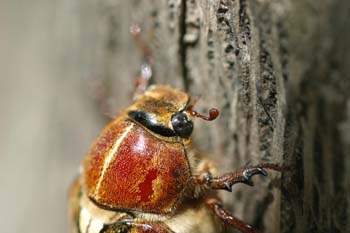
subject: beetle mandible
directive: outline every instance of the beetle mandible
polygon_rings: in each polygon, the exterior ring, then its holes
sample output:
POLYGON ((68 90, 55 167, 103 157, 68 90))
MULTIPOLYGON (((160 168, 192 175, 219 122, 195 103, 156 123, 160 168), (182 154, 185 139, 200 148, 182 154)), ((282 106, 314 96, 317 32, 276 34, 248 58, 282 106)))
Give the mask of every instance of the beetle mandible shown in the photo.
MULTIPOLYGON (((72 187, 69 206, 72 233, 181 233, 213 233, 224 232, 229 224, 245 233, 258 233, 251 226, 234 217, 226 211, 217 197, 217 193, 219 189, 231 191, 233 185, 237 183, 253 185, 252 177, 256 175, 267 175, 266 169, 282 171, 282 166, 275 164, 261 164, 254 166, 248 166, 237 171, 218 176, 212 162, 206 159, 198 160, 195 152, 191 147, 191 136, 193 129, 193 119, 198 118, 210 121, 218 117, 219 111, 213 107, 209 112, 209 117, 201 114, 193 110, 193 102, 188 94, 178 89, 165 85, 152 85, 143 94, 140 90, 146 86, 142 82, 141 88, 137 90, 138 96, 135 102, 104 128, 83 161, 81 174, 72 187)), ((149 79, 149 73, 145 72, 141 80, 149 79)))

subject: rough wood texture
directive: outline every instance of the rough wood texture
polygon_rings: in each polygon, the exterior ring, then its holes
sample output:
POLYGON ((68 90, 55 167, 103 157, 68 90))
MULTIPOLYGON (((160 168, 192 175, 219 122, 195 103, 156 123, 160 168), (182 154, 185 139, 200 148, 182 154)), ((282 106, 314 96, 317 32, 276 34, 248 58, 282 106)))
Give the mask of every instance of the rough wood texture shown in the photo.
POLYGON ((129 33, 129 25, 140 23, 143 30, 142 38, 152 47, 154 63, 153 83, 166 83, 186 90, 200 99, 195 109, 205 113, 211 106, 221 109, 220 118, 212 123, 196 121, 194 143, 217 162, 223 172, 236 169, 249 162, 283 162, 291 167, 280 182, 278 174, 271 172, 268 178, 254 178, 256 184, 253 188, 238 184, 232 193, 225 193, 223 197, 226 207, 238 217, 268 232, 350 232, 350 47, 350 26, 348 15, 350 4, 348 0, 219 0, 215 1, 193 0, 172 0, 122 1, 118 0, 42 1, 32 3, 0 2, 1 52, 1 109, 0 180, 3 189, 0 195, 1 206, 8 211, 1 215, 3 232, 66 232, 66 198, 69 186, 89 145, 107 121, 130 103, 134 80, 142 62, 142 57, 129 33), (282 194, 279 188, 282 182, 282 194))
MULTIPOLYGON (((272 174, 269 179, 260 179, 257 186, 253 188, 238 186, 233 193, 224 194, 225 205, 237 216, 269 232, 311 232, 348 232, 349 183, 348 134, 344 127, 348 127, 348 120, 345 109, 349 108, 349 96, 345 91, 349 86, 347 40, 350 36, 345 16, 350 4, 345 1, 250 1, 246 0, 228 1, 154 1, 131 4, 131 23, 141 23, 146 41, 148 40, 154 54, 154 83, 168 83, 185 89, 200 99, 197 108, 206 112, 212 105, 221 109, 221 118, 213 123, 196 122, 195 142, 200 149, 216 160, 223 171, 235 169, 249 162, 285 162, 292 170, 284 175, 282 198, 278 188, 277 174, 272 174), (340 32, 343 36, 335 37, 340 32), (346 207, 338 209, 338 205, 346 207)), ((116 18, 119 11, 110 11, 116 18)), ((139 63, 130 68, 138 69, 139 63)))

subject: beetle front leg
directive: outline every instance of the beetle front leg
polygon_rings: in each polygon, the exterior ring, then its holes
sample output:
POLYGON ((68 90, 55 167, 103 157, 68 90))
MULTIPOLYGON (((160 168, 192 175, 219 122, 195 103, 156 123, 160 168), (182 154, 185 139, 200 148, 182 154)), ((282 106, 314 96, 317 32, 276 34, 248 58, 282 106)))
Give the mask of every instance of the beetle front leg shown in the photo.
POLYGON ((205 185, 213 189, 224 189, 231 192, 232 190, 232 186, 237 183, 243 183, 252 186, 254 185, 252 178, 255 175, 260 175, 267 176, 267 173, 265 169, 269 169, 277 171, 283 171, 284 167, 277 164, 259 164, 255 166, 249 166, 241 169, 235 172, 230 172, 218 177, 212 177, 210 173, 205 173, 196 177, 199 184, 205 185))
POLYGON ((210 209, 214 211, 214 212, 220 219, 243 232, 244 233, 259 233, 261 232, 255 229, 251 226, 245 223, 237 218, 233 216, 225 210, 224 210, 220 201, 214 198, 207 198, 205 201, 207 205, 210 209))

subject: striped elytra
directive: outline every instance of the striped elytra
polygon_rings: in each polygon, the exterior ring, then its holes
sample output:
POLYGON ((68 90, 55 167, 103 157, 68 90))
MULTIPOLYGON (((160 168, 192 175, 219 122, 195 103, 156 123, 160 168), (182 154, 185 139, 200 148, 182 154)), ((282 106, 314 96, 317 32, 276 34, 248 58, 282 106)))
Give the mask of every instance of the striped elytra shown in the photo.
POLYGON ((184 190, 190 179, 190 169, 186 155, 186 148, 182 142, 166 142, 156 137, 139 125, 128 119, 122 117, 117 119, 107 126, 98 139, 85 159, 83 165, 83 173, 84 187, 88 196, 98 205, 105 208, 119 210, 123 209, 160 214, 169 214, 175 206, 178 198, 184 190))

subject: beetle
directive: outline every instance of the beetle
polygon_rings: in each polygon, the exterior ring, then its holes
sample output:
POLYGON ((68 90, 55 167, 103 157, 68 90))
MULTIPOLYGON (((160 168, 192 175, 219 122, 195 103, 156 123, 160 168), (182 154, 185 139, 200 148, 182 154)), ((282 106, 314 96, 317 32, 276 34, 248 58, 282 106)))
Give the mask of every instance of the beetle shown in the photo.
POLYGON ((226 232, 228 224, 245 233, 255 233, 260 232, 233 216, 224 209, 218 197, 218 190, 232 191, 232 186, 237 183, 242 183, 253 186, 252 177, 256 175, 267 175, 265 168, 281 172, 286 168, 278 164, 260 164, 253 166, 247 166, 237 171, 219 175, 212 161, 200 157, 191 145, 191 136, 193 131, 195 118, 211 121, 218 117, 219 111, 214 108, 210 109, 209 116, 203 115, 194 110, 194 102, 186 92, 166 85, 154 85, 147 88, 149 80, 152 75, 152 62, 150 49, 140 37, 140 29, 139 25, 132 25, 131 32, 138 46, 142 50, 145 62, 142 66, 141 73, 136 82, 135 102, 104 128, 83 161, 80 174, 72 186, 69 203, 69 213, 71 229, 71 233, 212 233, 226 232))
POLYGON ((208 121, 214 120, 220 112, 213 107, 209 112, 209 116, 205 116, 193 110, 193 106, 189 94, 166 85, 155 85, 149 87, 146 92, 121 114, 104 128, 83 161, 81 175, 76 181, 71 191, 70 204, 71 232, 90 233, 106 232, 123 233, 131 232, 136 233, 148 232, 161 233, 188 233, 193 232, 204 233, 225 232, 225 224, 231 224, 243 232, 258 232, 249 225, 234 217, 224 210, 217 196, 217 191, 221 189, 229 191, 235 183, 244 183, 253 186, 252 179, 254 175, 267 175, 265 168, 280 171, 281 167, 276 164, 260 164, 256 166, 249 166, 235 172, 218 176, 212 163, 207 159, 200 160, 196 159, 196 154, 191 146, 191 136, 194 126, 193 122, 194 118, 201 118, 208 121))

